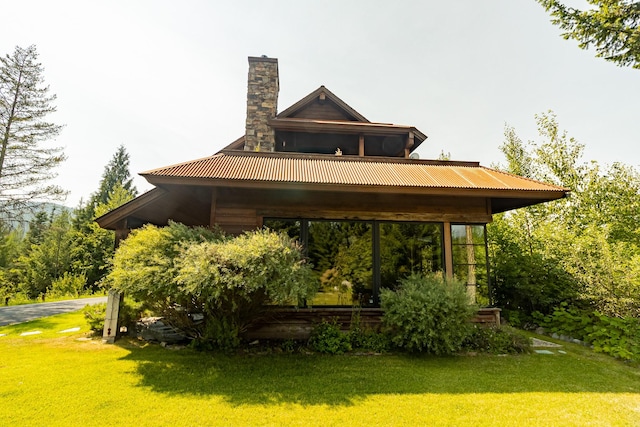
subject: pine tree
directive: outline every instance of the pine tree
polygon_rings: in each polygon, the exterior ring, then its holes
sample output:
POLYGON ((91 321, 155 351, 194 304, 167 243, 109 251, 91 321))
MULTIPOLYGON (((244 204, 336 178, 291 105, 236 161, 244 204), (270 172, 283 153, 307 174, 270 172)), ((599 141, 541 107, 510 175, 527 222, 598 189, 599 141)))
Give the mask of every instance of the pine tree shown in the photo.
POLYGON ((16 47, 14 53, 0 58, 0 219, 12 220, 31 207, 35 201, 58 199, 64 195, 64 191, 57 186, 46 183, 56 176, 55 169, 65 158, 61 147, 48 147, 44 144, 58 135, 62 126, 45 121, 45 117, 57 110, 51 103, 56 99, 56 95, 49 95, 49 87, 44 85, 43 68, 37 59, 36 47, 32 45, 27 48, 16 47))

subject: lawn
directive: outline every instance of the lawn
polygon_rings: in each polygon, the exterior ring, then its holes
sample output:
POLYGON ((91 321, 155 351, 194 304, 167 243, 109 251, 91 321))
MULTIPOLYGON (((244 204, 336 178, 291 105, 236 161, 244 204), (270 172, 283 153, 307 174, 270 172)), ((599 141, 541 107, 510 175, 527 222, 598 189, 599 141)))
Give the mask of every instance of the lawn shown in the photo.
POLYGON ((0 329, 0 367, 0 424, 10 426, 210 426, 274 426, 289 425, 312 426, 491 425, 514 426, 635 426, 640 425, 640 369, 592 352, 580 346, 564 345, 565 354, 507 356, 464 356, 441 358, 399 354, 378 356, 347 355, 329 356, 302 354, 248 354, 232 356, 196 352, 188 349, 172 350, 131 340, 121 340, 115 345, 102 344, 99 339, 83 340, 89 330, 80 313, 71 313, 0 329), (42 334, 23 336, 19 333, 40 330, 42 334), (80 326, 80 331, 60 332, 80 326))

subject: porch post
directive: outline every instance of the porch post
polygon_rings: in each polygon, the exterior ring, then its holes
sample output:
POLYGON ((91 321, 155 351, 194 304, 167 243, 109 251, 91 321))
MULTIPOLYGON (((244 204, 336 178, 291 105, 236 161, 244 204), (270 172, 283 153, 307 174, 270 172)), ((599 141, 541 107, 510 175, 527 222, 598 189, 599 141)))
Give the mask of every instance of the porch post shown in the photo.
POLYGON ((120 303, 124 295, 112 289, 108 293, 108 298, 103 334, 103 342, 112 344, 115 340, 118 330, 118 318, 120 303))
MULTIPOLYGON (((124 296, 123 294, 111 289, 108 293, 107 307, 103 332, 103 342, 113 344, 119 331, 118 324, 119 308, 124 296)), ((119 246, 120 242, 126 238, 130 231, 127 224, 127 220, 125 219, 118 224, 115 233, 114 251, 119 246)))

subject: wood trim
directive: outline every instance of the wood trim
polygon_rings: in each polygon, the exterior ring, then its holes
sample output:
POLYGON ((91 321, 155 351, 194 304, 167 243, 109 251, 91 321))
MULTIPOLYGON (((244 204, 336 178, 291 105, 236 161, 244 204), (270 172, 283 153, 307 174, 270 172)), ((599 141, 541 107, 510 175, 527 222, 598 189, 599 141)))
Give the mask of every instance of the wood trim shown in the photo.
POLYGON ((483 224, 492 221, 491 216, 482 214, 448 213, 399 212, 346 211, 342 210, 310 210, 302 208, 289 210, 279 209, 259 209, 257 213, 260 216, 270 218, 298 218, 302 217, 312 219, 356 220, 371 221, 375 220, 386 221, 446 222, 475 223, 483 224))
POLYGON ((151 190, 100 217, 95 220, 102 228, 115 230, 117 226, 117 222, 134 213, 141 208, 161 198, 167 194, 167 191, 161 188, 155 188, 151 190))
POLYGON ((410 126, 380 123, 368 123, 348 121, 315 120, 311 119, 278 118, 273 119, 269 119, 268 123, 273 129, 280 130, 296 131, 310 133, 345 133, 349 134, 358 133, 363 133, 371 135, 404 135, 410 132, 414 133, 417 140, 418 144, 426 139, 426 136, 414 127, 410 126))
POLYGON ((446 221, 443 225, 444 248, 445 264, 445 274, 448 279, 453 279, 453 262, 452 245, 451 222, 446 221))
POLYGON ((218 191, 217 187, 215 187, 211 189, 211 197, 210 214, 210 218, 209 225, 212 226, 217 223, 216 222, 216 211, 217 205, 218 199, 217 201, 218 196, 217 195, 218 191))
POLYGON ((360 157, 364 157, 365 155, 365 139, 363 134, 360 134, 359 137, 359 155, 360 157))

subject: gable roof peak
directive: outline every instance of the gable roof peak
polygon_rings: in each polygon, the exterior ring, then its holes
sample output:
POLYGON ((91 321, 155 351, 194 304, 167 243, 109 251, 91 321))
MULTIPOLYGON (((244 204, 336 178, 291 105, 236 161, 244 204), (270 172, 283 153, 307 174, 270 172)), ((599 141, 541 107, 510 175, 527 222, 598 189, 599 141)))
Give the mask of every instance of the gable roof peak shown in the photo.
MULTIPOLYGON (((286 109, 276 115, 276 118, 297 118, 295 117, 312 118, 308 116, 314 113, 313 107, 318 107, 332 110, 336 113, 344 117, 344 120, 368 123, 371 122, 361 114, 346 103, 323 85, 286 109)), ((315 118, 325 118, 323 117, 312 117, 315 118)))

